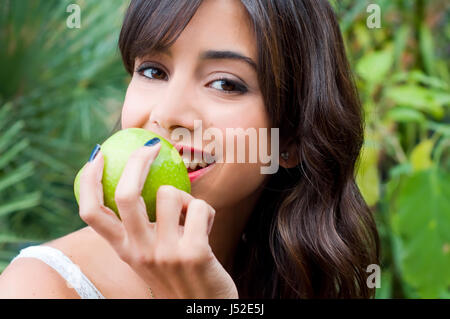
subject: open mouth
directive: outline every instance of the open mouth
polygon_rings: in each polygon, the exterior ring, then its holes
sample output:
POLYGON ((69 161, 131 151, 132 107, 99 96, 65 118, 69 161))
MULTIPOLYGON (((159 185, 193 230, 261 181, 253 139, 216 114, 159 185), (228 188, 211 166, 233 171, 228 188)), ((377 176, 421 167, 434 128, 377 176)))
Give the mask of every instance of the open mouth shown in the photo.
POLYGON ((187 167, 188 173, 194 172, 202 169, 208 166, 210 165, 208 165, 203 167, 199 166, 198 166, 193 169, 191 167, 187 167))
POLYGON ((202 170, 214 164, 215 163, 212 158, 210 154, 205 154, 205 156, 202 156, 202 152, 192 148, 188 147, 182 147, 179 151, 188 173, 190 173, 202 170))

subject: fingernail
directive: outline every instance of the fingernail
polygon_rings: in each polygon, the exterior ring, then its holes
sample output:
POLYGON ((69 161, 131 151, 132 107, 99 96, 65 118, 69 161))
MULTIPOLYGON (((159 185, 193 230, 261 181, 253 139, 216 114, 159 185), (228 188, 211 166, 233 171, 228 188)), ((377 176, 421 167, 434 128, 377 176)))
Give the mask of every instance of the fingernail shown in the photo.
POLYGON ((96 144, 96 145, 92 151, 89 159, 89 162, 92 162, 95 158, 99 151, 101 147, 99 144, 96 144))
POLYGON ((157 137, 154 138, 145 143, 144 146, 153 146, 160 142, 160 139, 157 137))

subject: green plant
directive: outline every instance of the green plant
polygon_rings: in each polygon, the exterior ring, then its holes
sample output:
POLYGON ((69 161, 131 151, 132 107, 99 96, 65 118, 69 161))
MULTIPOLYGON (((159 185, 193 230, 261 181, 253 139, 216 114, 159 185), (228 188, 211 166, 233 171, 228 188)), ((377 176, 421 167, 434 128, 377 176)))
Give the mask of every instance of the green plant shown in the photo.
POLYGON ((73 192, 73 180, 81 162, 86 160, 93 145, 108 136, 120 109, 127 82, 127 76, 121 63, 117 48, 117 39, 126 3, 117 0, 100 2, 86 1, 77 1, 81 9, 81 29, 69 29, 65 23, 70 14, 66 10, 71 1, 48 0, 28 1, 5 1, 0 2, 0 185, 0 272, 21 247, 33 242, 42 242, 68 233, 85 225, 79 218, 73 192))
MULTIPOLYGON (((355 73, 358 87, 365 112, 366 124, 366 140, 361 154, 357 177, 358 184, 367 202, 373 209, 381 237, 382 277, 381 288, 377 290, 377 298, 448 298, 450 291, 450 185, 449 163, 450 128, 448 124, 450 103, 448 65, 445 56, 441 57, 433 39, 443 35, 432 36, 439 27, 439 21, 445 20, 439 12, 444 3, 436 0, 433 6, 426 7, 423 0, 390 2, 379 1, 383 14, 382 29, 369 29, 366 25, 364 10, 358 15, 350 15, 351 10, 342 13, 342 28, 355 73)), ((343 8, 354 1, 344 1, 339 10, 343 8)), ((444 36, 448 42, 449 32, 444 36)))
MULTIPOLYGON (((26 183, 35 172, 35 164, 30 160, 18 164, 17 159, 24 150, 29 144, 29 139, 18 136, 18 132, 24 127, 24 122, 20 121, 13 123, 8 119, 8 113, 12 111, 12 104, 5 104, 0 109, 0 130, 2 133, 0 136, 0 165, 0 193, 3 199, 0 205, 0 219, 19 210, 27 209, 36 207, 39 203, 41 195, 40 190, 31 191, 24 193, 20 187, 21 183, 26 183), (15 168, 5 172, 5 167, 13 167, 15 168)), ((3 269, 11 258, 16 254, 15 250, 5 245, 11 243, 24 240, 19 238, 13 233, 9 232, 4 228, 0 233, 0 246, 6 246, 0 252, 0 269, 3 269)))

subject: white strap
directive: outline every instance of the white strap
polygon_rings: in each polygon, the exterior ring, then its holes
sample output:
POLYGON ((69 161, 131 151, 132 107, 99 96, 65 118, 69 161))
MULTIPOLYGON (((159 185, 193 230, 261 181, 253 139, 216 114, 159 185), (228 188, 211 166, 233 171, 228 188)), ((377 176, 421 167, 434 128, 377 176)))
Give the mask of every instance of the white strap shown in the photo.
POLYGON ((74 264, 63 252, 55 248, 47 246, 31 246, 21 250, 19 254, 11 262, 18 258, 25 257, 37 258, 56 270, 66 281, 68 287, 75 289, 82 299, 104 299, 104 297, 88 278, 83 274, 78 265, 74 264))

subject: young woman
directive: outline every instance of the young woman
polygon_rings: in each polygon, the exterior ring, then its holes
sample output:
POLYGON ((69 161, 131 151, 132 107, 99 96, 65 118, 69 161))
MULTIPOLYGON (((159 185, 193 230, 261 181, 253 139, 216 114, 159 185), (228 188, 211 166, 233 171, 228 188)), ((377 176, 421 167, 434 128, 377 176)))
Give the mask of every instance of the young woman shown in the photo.
POLYGON ((379 264, 379 244, 374 220, 355 183, 355 168, 363 139, 362 110, 347 61, 338 23, 331 7, 326 0, 187 0, 167 1, 133 0, 128 9, 120 36, 119 45, 126 69, 132 76, 123 106, 121 128, 139 127, 155 132, 172 142, 171 134, 177 127, 195 132, 194 121, 200 120, 204 129, 213 127, 225 133, 226 128, 279 128, 280 168, 276 174, 264 175, 259 171, 263 163, 215 163, 199 178, 192 181, 191 195, 170 186, 162 186, 157 193, 157 222, 148 222, 140 192, 147 173, 160 148, 155 139, 136 151, 130 158, 120 180, 115 196, 122 222, 103 203, 101 177, 104 161, 100 148, 96 148, 85 167, 80 186, 80 215, 88 227, 39 246, 29 248, 13 261, 0 277, 0 297, 107 298, 365 298, 374 297, 374 290, 366 285, 368 264, 379 264), (79 287, 74 287, 71 277, 78 276, 79 287))

